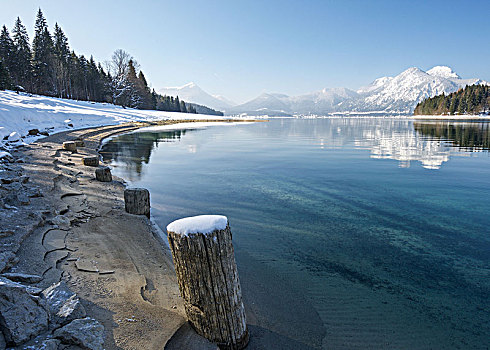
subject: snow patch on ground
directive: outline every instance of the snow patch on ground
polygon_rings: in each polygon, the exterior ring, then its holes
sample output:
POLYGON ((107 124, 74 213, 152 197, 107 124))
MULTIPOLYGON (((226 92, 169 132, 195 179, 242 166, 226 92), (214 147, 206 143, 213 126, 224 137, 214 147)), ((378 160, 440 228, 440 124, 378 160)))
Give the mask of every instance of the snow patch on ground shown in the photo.
POLYGON ((46 130, 50 134, 66 130, 97 126, 112 125, 128 122, 143 121, 199 119, 205 120, 210 119, 216 119, 216 116, 195 114, 131 109, 106 103, 100 103, 70 100, 15 92, 8 91, 0 91, 0 140, 20 143, 31 143, 42 136, 28 135, 29 130, 36 129, 42 132, 46 130))
POLYGON ((167 231, 172 232, 183 235, 186 235, 194 233, 200 233, 207 234, 212 232, 216 230, 224 230, 228 224, 228 220, 226 216, 218 215, 200 215, 198 216, 188 217, 174 221, 167 226, 167 231))

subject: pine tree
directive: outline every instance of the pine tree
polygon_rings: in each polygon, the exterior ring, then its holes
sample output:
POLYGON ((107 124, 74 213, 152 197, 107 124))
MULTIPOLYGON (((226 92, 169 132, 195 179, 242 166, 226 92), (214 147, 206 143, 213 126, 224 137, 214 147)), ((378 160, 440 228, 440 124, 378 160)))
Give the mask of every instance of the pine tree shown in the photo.
POLYGON ((35 27, 35 34, 32 47, 33 55, 32 63, 33 67, 33 74, 34 92, 42 94, 52 95, 55 91, 53 59, 53 42, 50 33, 49 33, 47 24, 41 9, 39 9, 36 20, 35 27))
POLYGON ((126 106, 133 108, 139 108, 142 102, 142 98, 140 92, 138 88, 138 79, 136 73, 136 69, 134 65, 134 62, 131 58, 128 63, 128 70, 127 79, 129 86, 127 93, 127 97, 126 106))
POLYGON ((0 59, 2 60, 4 69, 6 70, 8 75, 11 76, 11 73, 15 64, 15 48, 13 40, 12 40, 8 31, 5 25, 2 28, 0 35, 0 59))
POLYGON ((8 71, 4 65, 2 59, 0 59, 0 90, 10 89, 11 87, 11 81, 10 76, 8 71))
POLYGON ((27 30, 18 16, 13 31, 13 37, 15 48, 15 63, 13 71, 11 72, 13 77, 14 83, 17 87, 22 87, 23 90, 32 91, 32 74, 31 59, 32 55, 27 30))
POLYGON ((143 72, 140 70, 138 75, 137 86, 138 91, 141 97, 141 104, 139 108, 144 109, 154 109, 153 97, 148 86, 148 84, 143 72))
POLYGON ((185 102, 183 101, 181 101, 180 104, 180 112, 187 113, 188 113, 185 102))
POLYGON ((55 26, 54 37, 54 45, 53 49, 54 55, 55 91, 55 94, 59 97, 65 98, 69 97, 70 93, 70 83, 69 85, 70 77, 70 62, 71 56, 67 38, 59 25, 56 22, 55 26))

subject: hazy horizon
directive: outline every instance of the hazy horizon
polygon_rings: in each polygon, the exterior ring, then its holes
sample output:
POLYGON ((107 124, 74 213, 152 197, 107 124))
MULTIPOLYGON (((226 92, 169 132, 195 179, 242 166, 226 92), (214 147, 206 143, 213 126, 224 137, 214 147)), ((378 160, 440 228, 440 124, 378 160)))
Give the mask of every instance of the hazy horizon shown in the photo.
POLYGON ((411 66, 426 70, 438 65, 450 66, 460 77, 490 80, 490 69, 484 58, 490 54, 490 49, 484 40, 484 34, 487 30, 485 15, 490 11, 490 2, 474 1, 470 4, 448 1, 398 3, 379 1, 374 3, 321 1, 298 2, 292 1, 248 2, 200 1, 153 3, 149 1, 140 1, 137 6, 128 1, 97 2, 90 0, 80 4, 51 1, 29 1, 3 3, 0 24, 11 30, 18 15, 27 27, 31 41, 37 8, 42 8, 51 32, 56 21, 68 36, 70 46, 79 54, 92 55, 99 62, 109 60, 113 50, 122 48, 135 57, 152 86, 156 89, 181 86, 192 81, 211 94, 224 96, 238 103, 247 101, 264 92, 281 92, 291 96, 334 87, 344 87, 355 90, 382 76, 395 76, 411 66))

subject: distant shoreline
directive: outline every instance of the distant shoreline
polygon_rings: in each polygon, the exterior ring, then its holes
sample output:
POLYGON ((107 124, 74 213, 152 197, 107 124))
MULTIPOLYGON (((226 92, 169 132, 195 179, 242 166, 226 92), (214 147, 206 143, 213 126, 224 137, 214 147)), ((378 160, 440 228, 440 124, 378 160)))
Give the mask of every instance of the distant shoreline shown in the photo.
POLYGON ((414 115, 409 118, 413 119, 432 120, 449 120, 454 121, 463 120, 467 121, 470 120, 490 120, 490 115, 483 116, 479 115, 414 115))

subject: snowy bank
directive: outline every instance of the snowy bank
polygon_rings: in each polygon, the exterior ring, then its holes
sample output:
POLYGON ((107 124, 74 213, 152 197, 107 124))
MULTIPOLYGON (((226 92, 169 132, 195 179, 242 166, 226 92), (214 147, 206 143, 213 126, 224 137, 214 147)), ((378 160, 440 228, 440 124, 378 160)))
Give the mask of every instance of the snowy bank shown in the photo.
POLYGON ((41 137, 37 135, 28 135, 30 130, 36 129, 42 132, 53 133, 66 130, 97 126, 112 125, 128 122, 141 121, 152 121, 174 119, 174 120, 199 119, 205 120, 218 118, 215 116, 185 113, 130 109, 106 103, 100 103, 70 100, 10 91, 0 91, 0 140, 7 141, 11 144, 30 143, 41 137))

